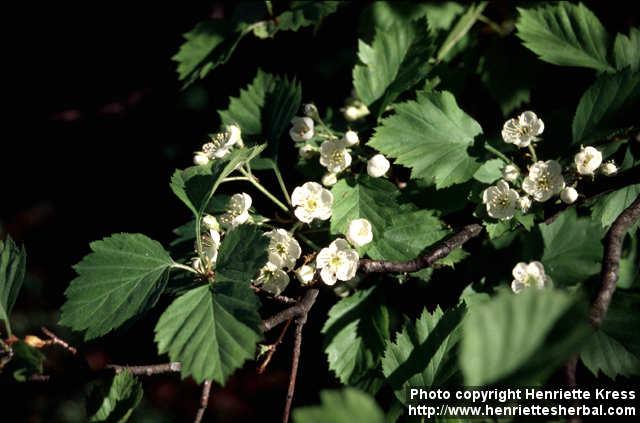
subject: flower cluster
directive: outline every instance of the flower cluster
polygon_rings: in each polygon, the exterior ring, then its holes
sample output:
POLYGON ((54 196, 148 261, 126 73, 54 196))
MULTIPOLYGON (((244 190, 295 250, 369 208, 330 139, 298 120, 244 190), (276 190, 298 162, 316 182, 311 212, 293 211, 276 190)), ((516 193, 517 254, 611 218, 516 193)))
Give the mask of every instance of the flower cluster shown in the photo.
POLYGON ((223 158, 229 153, 234 146, 242 147, 243 145, 240 128, 236 125, 228 125, 225 129, 225 131, 212 135, 210 141, 203 145, 201 151, 196 152, 193 159, 195 165, 207 165, 211 160, 223 158))
POLYGON ((298 242, 290 233, 283 229, 275 229, 264 234, 270 239, 268 250, 268 263, 261 269, 257 278, 255 279, 254 284, 260 286, 266 291, 278 296, 287 286, 290 280, 287 272, 295 267, 296 260, 300 258, 302 250, 298 242))

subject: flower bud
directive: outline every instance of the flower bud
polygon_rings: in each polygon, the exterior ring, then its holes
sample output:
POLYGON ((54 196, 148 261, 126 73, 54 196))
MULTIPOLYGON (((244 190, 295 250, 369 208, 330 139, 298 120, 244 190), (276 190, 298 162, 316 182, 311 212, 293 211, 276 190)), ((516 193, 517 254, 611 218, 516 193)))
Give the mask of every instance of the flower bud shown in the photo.
POLYGON ((313 103, 309 103, 304 105, 304 114, 309 117, 313 119, 317 119, 319 115, 319 113, 317 108, 313 103))
POLYGON ((372 177, 380 177, 384 175, 390 168, 390 164, 388 160, 381 154, 377 154, 367 161, 367 173, 372 177))
POLYGON ((227 137, 228 141, 226 142, 230 145, 234 145, 237 144, 240 146, 244 145, 243 144, 241 136, 241 130, 239 126, 235 124, 231 124, 233 125, 227 125, 226 128, 227 137))
POLYGON ((36 336, 32 335, 28 335, 24 337, 24 342, 28 345, 35 348, 41 348, 46 345, 46 341, 43 340, 36 336))
POLYGON ((572 187, 566 187, 561 191, 560 195, 561 201, 567 204, 572 204, 576 201, 578 197, 578 193, 576 189, 572 187))
POLYGON ((347 145, 351 146, 355 145, 359 143, 359 139, 358 134, 354 131, 350 130, 345 133, 344 138, 347 144, 347 145))
POLYGON ((525 213, 529 210, 532 204, 532 202, 531 198, 527 196, 524 196, 519 198, 519 205, 522 212, 525 213))
POLYGON ((315 152, 315 148, 310 145, 306 144, 299 148, 298 152, 300 157, 304 159, 309 159, 313 156, 315 152))
POLYGON ((194 157, 193 161, 195 165, 201 166, 205 165, 209 163, 209 157, 203 152, 196 152, 194 156, 194 157))
POLYGON ((315 266, 306 264, 297 269, 295 272, 296 277, 301 284, 305 285, 311 283, 313 280, 315 272, 315 266))
POLYGON ((324 186, 327 187, 335 185, 337 182, 337 175, 334 173, 328 172, 323 176, 321 181, 324 186))
POLYGON ((507 164, 509 165, 506 165, 503 171, 503 177, 506 181, 511 182, 513 182, 518 178, 519 174, 519 170, 516 165, 511 164, 507 164))
POLYGON ((373 238, 372 229, 371 223, 366 219, 355 219, 350 222, 346 236, 347 240, 354 246, 361 247, 371 242, 373 238))
POLYGON ((602 174, 606 176, 610 176, 615 174, 616 172, 617 174, 618 169, 614 162, 613 161, 609 161, 604 164, 601 169, 602 174))

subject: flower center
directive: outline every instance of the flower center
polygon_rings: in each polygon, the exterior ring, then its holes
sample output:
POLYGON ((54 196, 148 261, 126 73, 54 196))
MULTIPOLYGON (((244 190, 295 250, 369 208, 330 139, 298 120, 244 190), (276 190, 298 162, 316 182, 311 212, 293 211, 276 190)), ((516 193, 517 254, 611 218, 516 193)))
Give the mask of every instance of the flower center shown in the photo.
POLYGON ((277 254, 282 256, 285 255, 287 249, 283 243, 279 243, 275 245, 275 250, 277 254))
POLYGON ((329 263, 330 267, 336 268, 341 266, 342 262, 342 260, 340 256, 339 255, 335 255, 330 258, 329 263))
POLYGON ((306 202, 306 209, 310 211, 314 211, 318 206, 317 202, 315 198, 308 198, 306 202))

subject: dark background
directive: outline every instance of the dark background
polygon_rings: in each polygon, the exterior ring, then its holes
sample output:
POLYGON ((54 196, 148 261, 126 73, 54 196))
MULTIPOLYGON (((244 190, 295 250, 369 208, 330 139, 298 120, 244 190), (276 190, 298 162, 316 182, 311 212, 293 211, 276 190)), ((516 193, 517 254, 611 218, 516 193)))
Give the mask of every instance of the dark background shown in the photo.
MULTIPOLYGON (((88 243, 115 232, 141 232, 166 244, 172 238, 171 230, 189 219, 188 211, 172 195, 167 182, 174 168, 190 166, 192 153, 219 124, 216 110, 227 106, 228 97, 250 82, 259 66, 270 72, 295 76, 303 82, 303 102, 312 100, 321 107, 339 107, 351 91, 351 70, 356 56, 358 15, 367 2, 355 2, 328 19, 314 38, 311 28, 297 33, 279 33, 275 39, 265 41, 247 37, 229 63, 187 91, 182 91, 171 58, 183 40, 181 35, 207 16, 226 16, 232 5, 219 2, 167 2, 35 3, 2 13, 8 25, 4 41, 5 93, 3 97, 6 122, 0 153, 0 234, 8 233, 28 247, 28 277, 14 312, 14 331, 19 335, 40 334, 39 327, 44 324, 77 345, 93 366, 100 367, 107 363, 138 364, 167 361, 156 356, 152 330, 163 304, 128 329, 84 345, 78 335, 56 325, 64 291, 74 274, 70 267, 89 251, 88 243)), ((83 415, 82 389, 71 382, 76 363, 59 349, 48 349, 44 371, 68 382, 17 385, 0 376, 2 421, 77 421, 83 415)), ((234 376, 225 388, 214 387, 208 416, 224 421, 278 420, 284 403, 290 356, 290 344, 284 344, 266 374, 256 378, 252 362, 234 376)), ((198 406, 199 388, 189 381, 181 383, 177 376, 158 376, 145 379, 145 401, 133 421, 191 421, 198 406)), ((295 404, 316 402, 318 389, 338 385, 327 369, 318 334, 321 318, 308 324, 295 404)), ((577 104, 577 97, 592 80, 591 72, 543 65, 533 97, 542 102, 577 104)), ((638 13, 627 9, 632 2, 586 2, 612 34, 638 24, 638 13)), ((459 99, 464 109, 481 122, 503 123, 500 110, 477 101, 485 94, 473 78, 465 82, 465 95, 459 99)), ((499 21, 512 6, 508 1, 492 2, 485 13, 499 21)), ((297 176, 286 163, 295 153, 289 145, 282 162, 285 179, 297 176)), ((334 300, 327 298, 314 311, 322 315, 334 300)), ((268 206, 255 194, 258 208, 268 206)))

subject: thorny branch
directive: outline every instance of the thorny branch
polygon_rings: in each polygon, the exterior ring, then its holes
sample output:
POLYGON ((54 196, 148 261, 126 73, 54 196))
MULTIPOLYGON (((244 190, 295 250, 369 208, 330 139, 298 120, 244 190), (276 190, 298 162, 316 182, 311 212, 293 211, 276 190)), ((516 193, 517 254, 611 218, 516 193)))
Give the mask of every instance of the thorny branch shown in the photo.
POLYGON ((55 344, 60 346, 64 349, 68 351, 73 355, 77 355, 77 349, 72 346, 62 339, 60 338, 44 326, 40 328, 44 334, 50 339, 50 344, 55 344))
POLYGON ((127 371, 135 375, 144 375, 148 376, 166 373, 180 372, 181 368, 181 362, 171 362, 167 363, 150 365, 139 365, 135 366, 117 365, 106 365, 107 368, 115 370, 116 373, 127 371))

